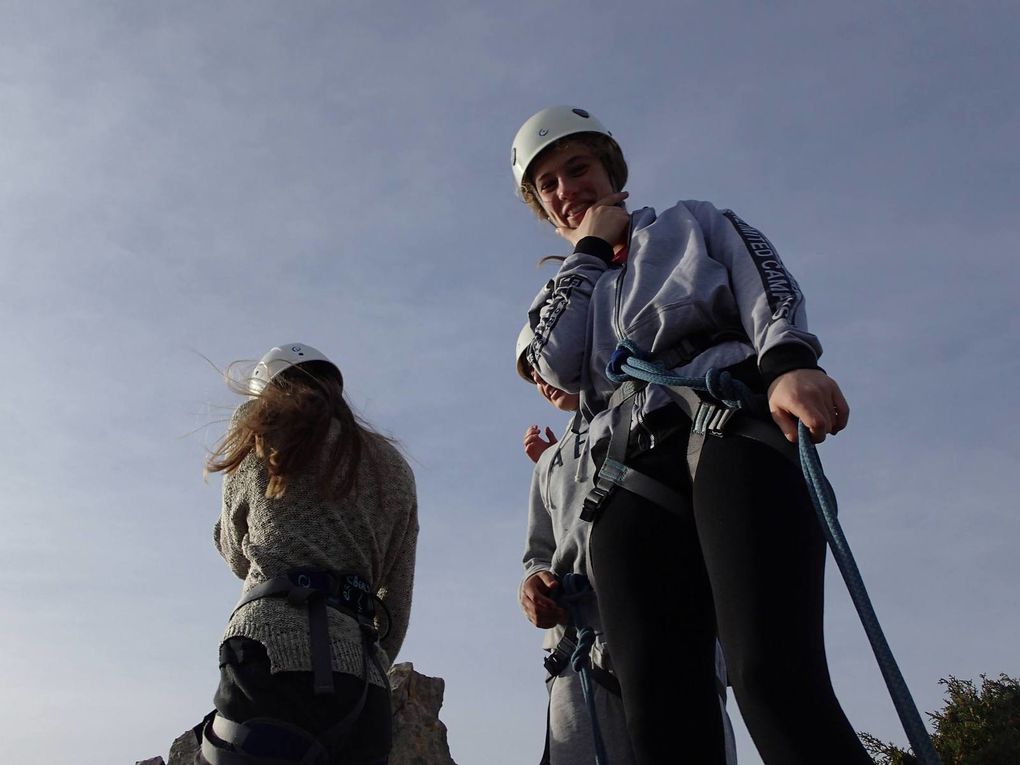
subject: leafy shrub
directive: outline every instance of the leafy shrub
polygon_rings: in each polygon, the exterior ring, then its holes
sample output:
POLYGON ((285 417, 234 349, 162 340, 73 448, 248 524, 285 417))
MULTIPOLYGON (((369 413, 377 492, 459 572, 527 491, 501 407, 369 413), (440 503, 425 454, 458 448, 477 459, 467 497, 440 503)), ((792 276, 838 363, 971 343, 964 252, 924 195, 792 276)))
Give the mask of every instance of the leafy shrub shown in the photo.
MULTIPOLYGON (((946 687, 946 704, 941 712, 928 713, 934 724, 933 744, 944 765, 1020 765, 1020 681, 1003 673, 998 680, 991 680, 982 674, 980 690, 972 681, 958 679, 952 676, 939 682, 946 687)), ((861 733, 860 737, 876 765, 914 765, 918 762, 909 751, 882 741, 867 733, 861 733)))

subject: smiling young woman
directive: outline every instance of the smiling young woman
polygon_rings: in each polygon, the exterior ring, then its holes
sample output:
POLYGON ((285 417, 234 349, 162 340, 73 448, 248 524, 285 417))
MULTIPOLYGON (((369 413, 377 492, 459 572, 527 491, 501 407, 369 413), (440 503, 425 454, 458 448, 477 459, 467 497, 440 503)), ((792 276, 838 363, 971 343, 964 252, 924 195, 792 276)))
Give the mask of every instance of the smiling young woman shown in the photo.
POLYGON ((607 362, 620 341, 627 340, 652 357, 670 357, 673 373, 702 378, 709 369, 725 370, 768 401, 769 412, 752 416, 779 441, 796 439, 796 420, 804 422, 816 442, 845 428, 850 410, 837 384, 817 366, 822 345, 806 328, 803 295, 766 237, 733 214, 701 201, 683 201, 660 213, 651 208, 625 210, 626 162, 610 132, 585 110, 563 106, 542 110, 525 122, 513 141, 512 166, 520 196, 574 246, 555 278, 533 301, 528 318, 536 338, 527 348, 527 361, 546 382, 579 395, 589 428, 588 446, 597 469, 604 461, 614 429, 627 428, 625 464, 668 489, 668 506, 616 485, 602 503, 591 527, 589 554, 606 635, 621 685, 628 728, 639 764, 662 762, 662 752, 681 750, 691 762, 717 765, 725 762, 724 733, 715 689, 714 648, 717 635, 723 646, 730 679, 748 729, 763 759, 768 765, 871 765, 833 692, 825 657, 822 623, 825 545, 798 468, 776 448, 740 435, 740 427, 704 441, 694 477, 687 470, 692 421, 667 388, 653 384, 642 390, 625 412, 610 405, 616 386, 607 376, 607 362))

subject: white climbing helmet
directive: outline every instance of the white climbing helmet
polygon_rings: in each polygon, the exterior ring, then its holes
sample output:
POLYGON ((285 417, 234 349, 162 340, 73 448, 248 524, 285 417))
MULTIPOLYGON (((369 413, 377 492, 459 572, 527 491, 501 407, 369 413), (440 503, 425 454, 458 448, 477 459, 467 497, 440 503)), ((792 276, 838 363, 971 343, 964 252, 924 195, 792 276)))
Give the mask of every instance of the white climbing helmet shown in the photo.
POLYGON ((534 381, 529 372, 531 366, 526 357, 526 351, 533 341, 535 336, 529 324, 525 324, 519 334, 516 344, 516 368, 518 373, 524 380, 530 384, 534 384, 534 381))
POLYGON ((249 383, 249 394, 256 397, 273 378, 288 368, 304 363, 315 361, 325 361, 335 369, 342 387, 342 375, 338 367, 320 351, 311 346, 299 343, 292 343, 274 347, 263 356, 253 370, 249 383))
POLYGON ((512 167, 517 190, 520 189, 529 166, 541 151, 558 140, 567 136, 580 133, 599 133, 612 138, 611 132, 607 130, 601 122, 583 109, 569 106, 552 106, 539 111, 527 120, 517 132, 512 145, 512 167))

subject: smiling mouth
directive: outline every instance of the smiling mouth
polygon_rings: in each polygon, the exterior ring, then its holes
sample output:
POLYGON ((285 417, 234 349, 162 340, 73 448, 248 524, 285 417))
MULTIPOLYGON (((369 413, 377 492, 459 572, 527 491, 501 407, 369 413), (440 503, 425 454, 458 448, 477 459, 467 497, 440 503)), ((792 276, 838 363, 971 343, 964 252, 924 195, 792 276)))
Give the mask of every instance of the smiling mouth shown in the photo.
POLYGON ((585 215, 590 206, 584 206, 577 208, 572 208, 566 211, 565 215, 568 220, 573 219, 580 221, 585 215))

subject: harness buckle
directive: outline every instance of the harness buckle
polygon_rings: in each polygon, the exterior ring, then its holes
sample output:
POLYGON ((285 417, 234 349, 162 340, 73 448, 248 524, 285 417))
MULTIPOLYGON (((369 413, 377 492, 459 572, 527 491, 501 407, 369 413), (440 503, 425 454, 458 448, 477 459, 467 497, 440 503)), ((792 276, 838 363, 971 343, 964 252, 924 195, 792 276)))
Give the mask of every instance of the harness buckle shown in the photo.
POLYGON ((604 503, 610 495, 615 487, 615 484, 609 483, 608 485, 604 484, 600 481, 591 490, 584 500, 579 519, 590 522, 597 517, 604 503))
POLYGON ((568 629, 561 638, 555 647, 547 654, 543 660, 543 665, 550 676, 555 677, 560 675, 568 665, 572 655, 576 649, 577 642, 572 635, 572 629, 568 629))

